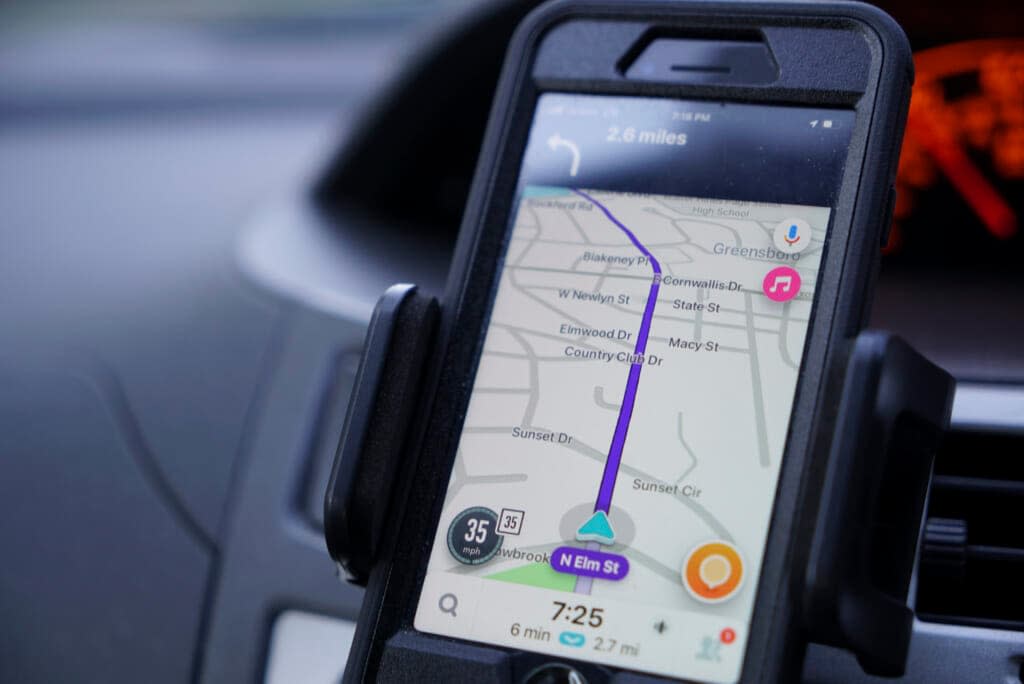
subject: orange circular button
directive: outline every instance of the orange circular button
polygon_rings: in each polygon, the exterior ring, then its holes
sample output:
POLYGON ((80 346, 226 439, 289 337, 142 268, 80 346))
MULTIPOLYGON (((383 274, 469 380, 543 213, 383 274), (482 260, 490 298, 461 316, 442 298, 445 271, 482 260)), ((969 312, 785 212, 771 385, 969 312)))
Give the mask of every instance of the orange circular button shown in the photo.
POLYGON ((731 598, 741 586, 744 576, 743 562, 738 550, 729 542, 717 540, 700 544, 689 552, 683 564, 682 575, 683 583, 689 594, 697 600, 708 603, 717 603, 731 598))

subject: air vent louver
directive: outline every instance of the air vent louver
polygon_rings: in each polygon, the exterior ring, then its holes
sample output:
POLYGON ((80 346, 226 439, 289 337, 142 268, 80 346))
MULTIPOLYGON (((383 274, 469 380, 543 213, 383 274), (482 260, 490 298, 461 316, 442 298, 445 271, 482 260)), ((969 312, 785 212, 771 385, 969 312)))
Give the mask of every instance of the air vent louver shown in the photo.
POLYGON ((922 545, 918 577, 917 612, 922 620, 1007 629, 1024 630, 1024 454, 1024 435, 989 432, 954 431, 947 438, 936 463, 922 545))

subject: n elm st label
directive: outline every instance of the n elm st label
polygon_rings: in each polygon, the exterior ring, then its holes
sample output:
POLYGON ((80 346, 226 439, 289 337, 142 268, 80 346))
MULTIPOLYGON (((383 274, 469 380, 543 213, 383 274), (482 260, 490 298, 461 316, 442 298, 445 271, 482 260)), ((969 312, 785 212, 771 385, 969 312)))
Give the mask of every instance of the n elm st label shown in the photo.
POLYGON ((559 572, 581 576, 617 581, 622 579, 628 574, 629 568, 628 559, 621 555, 594 550, 563 546, 555 549, 551 556, 550 564, 553 569, 559 572))

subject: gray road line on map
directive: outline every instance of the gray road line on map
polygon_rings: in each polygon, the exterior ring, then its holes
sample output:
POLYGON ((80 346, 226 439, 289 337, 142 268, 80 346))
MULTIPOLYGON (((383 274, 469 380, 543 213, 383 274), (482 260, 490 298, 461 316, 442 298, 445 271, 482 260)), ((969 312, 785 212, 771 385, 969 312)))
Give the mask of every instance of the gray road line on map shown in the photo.
POLYGON ((586 234, 582 227, 573 215, 569 208, 565 207, 559 207, 565 214, 579 233, 585 244, 589 246, 593 244, 586 234))
MULTIPOLYGON (((696 319, 691 319, 668 315, 669 314, 654 314, 652 318, 657 319, 666 320, 691 324, 695 323, 696 319)), ((634 311, 616 303, 612 302, 609 306, 616 310, 638 316, 642 316, 642 313, 634 311)), ((734 324, 726 324, 715 324, 727 327, 734 324)), ((656 339, 658 338, 652 337, 649 339, 656 339)), ((743 326, 734 326, 740 328, 743 326)))
MULTIPOLYGON (((566 272, 579 274, 580 273, 602 277, 626 277, 628 274, 612 274, 611 270, 626 271, 634 267, 607 261, 603 262, 605 270, 597 272, 591 271, 582 271, 578 270, 578 265, 585 261, 585 255, 580 255, 573 263, 573 269, 566 272)), ((643 279, 641 276, 631 276, 643 279)), ((538 266, 536 270, 542 270, 538 266)), ((529 267, 521 267, 526 269, 529 267)), ((650 280, 649 276, 646 280, 650 280)))
POLYGON ((788 349, 787 341, 789 322, 789 315, 791 302, 787 301, 784 305, 783 312, 778 333, 780 355, 784 363, 797 371, 798 366, 793 360, 788 349))
MULTIPOLYGON (((735 257, 745 259, 749 262, 755 263, 759 263, 772 266, 778 265, 779 260, 767 257, 763 258, 760 258, 752 256, 747 256, 745 257, 735 257)), ((818 269, 811 269, 809 268, 804 270, 806 270, 810 273, 816 274, 818 269)), ((799 261, 791 263, 795 263, 795 266, 800 266, 799 261)), ((774 245, 770 248, 774 249, 774 245)), ((806 254, 809 252, 805 252, 802 254, 806 254)), ((756 249, 755 247, 750 249, 756 249)))
POLYGON ((601 386, 594 386, 594 401, 597 406, 601 408, 617 411, 621 408, 621 404, 614 404, 605 400, 604 395, 604 388, 601 386))
MULTIPOLYGON (((710 512, 698 503, 688 497, 672 497, 672 500, 691 509, 713 532, 725 538, 730 538, 726 529, 710 512)), ((607 458, 607 454, 590 446, 575 437, 570 444, 558 444, 557 446, 571 450, 603 464, 607 458)), ((643 471, 627 463, 623 462, 620 467, 620 473, 624 472, 633 477, 639 477, 662 485, 671 486, 668 482, 643 471)), ((553 431, 541 426, 526 426, 530 429, 538 430, 553 431)))
MULTIPOLYGON (((694 339, 698 342, 702 341, 703 327, 703 306, 695 312, 694 329, 694 339)), ((702 305, 704 302, 704 290, 701 288, 697 288, 696 293, 696 297, 698 305, 702 305)))
MULTIPOLYGON (((784 316, 763 312, 753 312, 756 317, 768 318, 777 320, 781 320, 784 316)), ((737 309, 722 307, 720 311, 724 312, 745 315, 746 311, 741 309, 737 309)), ((805 323, 809 322, 808 319, 789 317, 790 322, 801 322, 805 323)))
MULTIPOLYGON (((594 360, 581 357, 571 357, 562 355, 558 356, 543 356, 537 355, 536 359, 541 362, 550 363, 556 363, 560 362, 575 363, 592 361, 594 360)), ((489 351, 485 350, 482 354, 490 356, 496 356, 504 358, 521 359, 528 359, 527 355, 518 353, 495 351, 489 351)))
MULTIPOLYGON (((754 314, 757 317, 781 320, 783 316, 765 312, 759 312, 755 311, 754 314)), ((747 313, 744 309, 738 309, 721 306, 720 312, 744 315, 747 313)), ((674 299, 659 298, 658 302, 663 304, 670 305, 673 303, 674 299)), ((808 319, 797 318, 790 316, 789 319, 792 322, 808 322, 808 319)), ((541 286, 529 286, 537 288, 541 286)), ((752 293, 756 294, 756 290, 752 293)))
MULTIPOLYGON (((801 253, 801 257, 809 256, 814 254, 823 253, 825 244, 823 240, 815 246, 813 245, 806 249, 805 251, 801 253)), ((815 274, 820 266, 814 268, 815 274)))
POLYGON ((711 252, 702 246, 693 241, 692 237, 678 225, 678 222, 689 220, 696 222, 703 223, 721 228, 731 233, 736 240, 736 247, 742 247, 743 243, 739 231, 732 227, 706 218, 701 216, 687 215, 669 205, 665 201, 655 199, 655 201, 679 215, 677 218, 664 217, 670 219, 671 225, 692 244, 702 250, 710 254, 711 252))
MULTIPOLYGON (((703 326, 713 327, 737 330, 748 330, 746 325, 716 321, 711 321, 703 318, 702 314, 699 310, 693 319, 665 314, 655 314, 653 318, 678 322, 695 324, 698 330, 703 326)), ((568 338, 524 328, 519 328, 502 323, 492 323, 507 329, 517 329, 527 333, 560 341, 575 342, 586 347, 588 343, 580 342, 575 338, 568 338)), ((615 310, 637 316, 641 316, 642 312, 636 311, 612 301, 608 306, 615 310)), ((529 290, 558 291, 562 289, 555 286, 539 285, 522 285, 521 287, 529 290)), ((722 311, 746 315, 745 310, 723 308, 722 311)), ((702 304, 704 289, 697 289, 697 302, 702 304)), ((754 312, 753 316, 764 316, 775 319, 781 319, 781 317, 770 314, 762 314, 754 312)), ((777 330, 756 328, 757 332, 776 334, 777 330)), ((660 300, 658 301, 671 304, 672 300, 660 300)), ((593 350, 602 348, 589 345, 593 350)), ((803 319, 792 319, 796 321, 807 322, 803 319)))
POLYGON ((691 462, 689 466, 676 481, 676 486, 683 482, 686 478, 698 465, 698 460, 695 453, 684 438, 683 421, 683 416, 682 412, 678 412, 677 417, 677 437, 685 452, 689 455, 691 462))
MULTIPOLYGON (((720 222, 697 216, 689 219, 695 222, 703 223, 723 229, 732 234, 735 238, 737 242, 736 247, 743 247, 742 235, 739 229, 720 222)), ((733 219, 736 220, 744 221, 748 219, 733 219)), ((678 219, 681 221, 685 219, 678 219)))
MULTIPOLYGON (((595 350, 602 350, 602 348, 582 341, 577 337, 565 337, 528 328, 503 323, 493 322, 490 324, 511 331, 517 331, 522 333, 544 338, 567 343, 571 342, 583 347, 595 350)), ((526 287, 534 287, 532 286, 523 286, 526 287)), ((592 326, 589 327, 596 329, 592 326)))
POLYGON ((692 248, 709 256, 714 256, 714 252, 693 240, 693 238, 680 227, 676 225, 676 220, 662 216, 664 218, 668 219, 671 227, 685 240, 682 243, 676 242, 672 244, 679 252, 690 258, 691 262, 695 260, 693 256, 683 250, 683 247, 692 248))
POLYGON ((768 445, 765 412, 763 401, 763 396, 756 342, 756 331, 753 319, 752 298, 748 292, 744 298, 747 311, 748 339, 752 389, 752 396, 754 404, 755 424, 758 439, 760 464, 764 467, 769 467, 768 445))
MULTIPOLYGON (((685 257, 688 261, 684 262, 680 261, 670 262, 667 263, 693 263, 695 261, 694 257, 683 249, 683 246, 678 243, 671 244, 663 249, 669 250, 670 249, 676 251, 680 256, 685 257)), ((685 246, 690 247, 700 247, 692 243, 686 243, 685 246)))
POLYGON ((666 219, 671 223, 691 217, 663 200, 654 198, 654 201, 663 208, 672 212, 672 215, 667 215, 663 214, 656 208, 652 208, 652 212, 666 219))
MULTIPOLYGON (((458 492, 465 486, 476 484, 498 484, 524 482, 529 479, 526 473, 517 473, 498 475, 470 476, 465 468, 464 459, 459 448, 455 461, 452 478, 446 494, 446 505, 455 498, 458 492)), ((505 428, 506 433, 509 428, 505 428)))
MULTIPOLYGON (((692 247, 708 255, 713 255, 713 251, 707 248, 693 240, 693 238, 680 227, 676 223, 687 219, 668 216, 657 211, 657 209, 649 212, 659 217, 667 220, 672 227, 678 233, 685 238, 686 242, 684 244, 689 247, 692 247)), ((678 246, 678 242, 674 243, 668 243, 678 246)))
POLYGON ((675 214, 675 216, 665 218, 675 219, 687 216, 683 212, 669 204, 664 200, 660 198, 656 197, 650 198, 656 203, 667 209, 675 214))
MULTIPOLYGON (((580 357, 571 357, 562 355, 558 356, 546 356, 538 355, 535 357, 538 362, 549 363, 580 363, 593 361, 594 360, 580 357)), ((508 352, 492 351, 484 350, 484 355, 523 360, 530 358, 524 354, 508 352)), ((741 353, 748 353, 747 349, 737 347, 733 347, 719 344, 719 350, 741 353)), ((662 337, 650 336, 649 340, 668 343, 670 338, 662 337)), ((772 330, 756 329, 756 332, 767 334, 777 334, 777 331, 772 330)))
MULTIPOLYGON (((703 319, 703 325, 721 328, 747 331, 747 326, 743 325, 703 319)), ((700 324, 696 317, 692 319, 664 314, 655 314, 653 318, 685 323, 700 324)), ((615 310, 637 316, 642 316, 642 312, 636 311, 612 301, 608 306, 615 310)), ((563 289, 555 286, 535 285, 525 285, 521 287, 533 290, 556 291, 563 289)), ((774 333, 778 331, 758 328, 757 332, 774 333)), ((698 303, 702 302, 702 289, 697 292, 698 303)), ((747 312, 735 309, 734 313, 744 314, 747 312)), ((669 304, 673 300, 662 300, 658 300, 669 304)), ((569 340, 552 336, 556 339, 569 340)), ((650 339, 659 339, 653 337, 650 339)))
MULTIPOLYGON (((627 557, 635 560, 664 578, 674 583, 681 582, 681 569, 678 570, 665 565, 659 561, 633 547, 623 549, 623 554, 627 557)), ((727 533, 719 537, 727 541, 732 542, 732 537, 727 533)))
MULTIPOLYGON (((514 266, 521 264, 527 255, 537 243, 537 242, 534 238, 526 245, 516 259, 513 265, 514 266)), ((510 278, 512 273, 509 273, 510 278)), ((538 234, 540 231, 538 228, 538 234)))
MULTIPOLYGON (((701 331, 699 326, 739 330, 747 330, 746 326, 740 324, 728 323, 716 321, 710 321, 703 318, 697 328, 697 341, 701 341, 699 335, 701 331)), ((698 323, 697 319, 686 319, 662 314, 664 315, 655 315, 654 318, 659 318, 665 320, 671 320, 681 322, 698 323)), ((767 332, 774 333, 774 330, 762 329, 758 329, 758 332, 767 332)))
POLYGON ((659 208, 655 207, 647 206, 649 207, 644 207, 643 211, 654 215, 667 220, 671 222, 672 221, 676 220, 680 217, 676 215, 668 215, 662 212, 659 208))
MULTIPOLYGON (((523 287, 533 290, 539 290, 551 292, 558 292, 567 288, 560 287, 553 285, 530 284, 532 285, 523 285, 523 287)), ((599 277, 605 274, 599 274, 595 273, 594 275, 599 277)))
POLYGON ((524 429, 533 422, 539 400, 539 368, 534 349, 519 331, 509 330, 510 333, 520 345, 528 356, 529 372, 529 396, 526 409, 525 409, 521 423, 524 429))
POLYGON ((608 261, 605 265, 604 272, 598 277, 592 292, 595 293, 599 292, 604 285, 605 280, 611 269, 612 264, 608 261))
POLYGON ((649 283, 651 279, 650 276, 631 275, 626 273, 613 273, 610 271, 605 273, 590 271, 583 271, 572 269, 563 269, 547 267, 540 267, 516 265, 507 265, 504 271, 523 271, 544 272, 574 275, 616 278, 642 280, 649 283))
MULTIPOLYGON (((534 240, 541 244, 570 245, 583 245, 579 241, 561 240, 549 238, 538 238, 531 236, 522 236, 512 235, 509 240, 534 240)), ((610 248, 627 248, 628 246, 621 243, 590 242, 585 246, 597 248, 603 247, 610 248)), ((670 241, 672 242, 645 243, 648 248, 668 248, 677 247, 680 245, 679 241, 670 241)), ((689 246, 701 247, 699 245, 688 243, 683 243, 689 246)), ((526 226, 529 228, 534 228, 534 226, 526 226)))
MULTIPOLYGON (((812 301, 814 294, 814 290, 807 290, 802 287, 800 293, 792 301, 805 302, 809 303, 812 301), (808 297, 804 298, 801 295, 808 294, 808 297)), ((730 290, 730 292, 737 292, 755 295, 759 296, 763 295, 763 290, 761 287, 741 288, 737 290, 730 290)), ((754 315, 759 315, 756 311, 754 315)))
POLYGON ((538 235, 542 233, 542 223, 535 207, 530 201, 523 204, 533 218, 534 224, 527 227, 536 228, 538 235))
POLYGON ((666 268, 669 274, 673 276, 677 276, 679 275, 677 271, 674 266, 684 265, 688 265, 694 262, 691 257, 690 261, 673 261, 671 262, 661 261, 662 266, 666 268))
MULTIPOLYGON (((562 310, 533 293, 529 291, 530 286, 520 284, 511 271, 508 274, 510 284, 524 295, 552 311, 584 327, 596 328, 596 327, 573 316, 562 310)), ((614 339, 608 341, 630 350, 631 346, 629 343, 614 339)))
POLYGON ((708 221, 705 219, 698 218, 697 221, 707 223, 707 224, 721 228, 732 234, 736 242, 735 247, 743 247, 743 241, 739 230, 730 226, 712 221, 708 221))

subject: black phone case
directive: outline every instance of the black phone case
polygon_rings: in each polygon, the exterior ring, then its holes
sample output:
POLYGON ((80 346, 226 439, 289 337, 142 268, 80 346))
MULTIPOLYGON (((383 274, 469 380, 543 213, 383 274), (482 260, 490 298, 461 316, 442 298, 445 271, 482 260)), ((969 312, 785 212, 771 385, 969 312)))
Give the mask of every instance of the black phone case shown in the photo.
MULTIPOLYGON (((514 206, 518 172, 538 94, 547 91, 668 97, 852 108, 857 115, 822 266, 815 311, 809 327, 758 588, 741 681, 797 681, 806 639, 802 628, 802 588, 811 534, 836 413, 845 352, 864 322, 877 267, 879 249, 891 217, 894 179, 912 81, 911 53, 903 31, 882 11, 859 3, 670 2, 571 0, 546 4, 527 17, 513 38, 501 76, 442 302, 438 341, 421 396, 430 397, 416 420, 404 471, 399 477, 380 561, 371 573, 344 681, 517 681, 538 665, 562 659, 416 632, 413 619, 471 387, 514 206), (770 85, 705 85, 641 82, 623 77, 621 58, 652 31, 658 35, 712 37, 763 35, 778 61, 780 77, 770 85), (609 65, 611 50, 620 51, 609 65)), ((657 677, 573 662, 592 681, 668 681, 657 677)))

